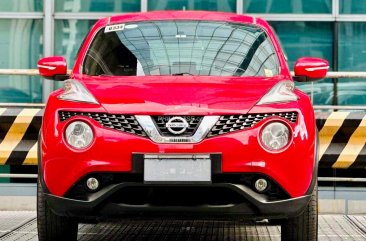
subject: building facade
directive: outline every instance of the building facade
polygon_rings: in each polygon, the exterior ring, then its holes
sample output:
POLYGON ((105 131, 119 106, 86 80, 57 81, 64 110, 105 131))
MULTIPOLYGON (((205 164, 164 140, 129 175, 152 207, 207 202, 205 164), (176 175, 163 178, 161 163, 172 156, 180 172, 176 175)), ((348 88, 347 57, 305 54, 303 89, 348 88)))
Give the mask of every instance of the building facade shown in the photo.
MULTIPOLYGON (((161 10, 202 10, 231 12, 258 16, 267 20, 276 31, 287 54, 291 70, 297 57, 304 56, 320 57, 328 60, 333 71, 366 71, 366 0, 361 0, 9 0, 0 2, 0 69, 35 69, 39 58, 44 56, 57 55, 65 56, 70 69, 73 65, 75 56, 80 45, 91 26, 100 18, 110 15, 131 12, 161 10)), ((297 85, 311 96, 315 105, 366 105, 366 81, 361 79, 326 79, 315 83, 299 84, 297 85)), ((12 76, 0 75, 0 102, 14 102, 39 103, 44 102, 51 91, 60 87, 60 83, 44 80, 36 76, 12 76)))

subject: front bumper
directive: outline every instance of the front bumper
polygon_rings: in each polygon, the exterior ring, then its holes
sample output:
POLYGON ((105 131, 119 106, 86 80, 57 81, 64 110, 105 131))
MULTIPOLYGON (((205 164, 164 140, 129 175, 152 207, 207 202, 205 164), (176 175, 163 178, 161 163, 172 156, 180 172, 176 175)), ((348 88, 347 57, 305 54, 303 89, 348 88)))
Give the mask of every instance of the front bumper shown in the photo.
MULTIPOLYGON (((80 200, 61 197, 50 194, 45 194, 47 202, 53 211, 59 215, 64 216, 77 217, 85 219, 100 219, 114 217, 145 216, 167 216, 178 215, 181 217, 188 216, 201 217, 218 217, 237 218, 260 219, 266 218, 275 219, 294 217, 300 214, 304 210, 310 199, 310 195, 274 201, 269 201, 266 196, 255 192, 245 185, 227 183, 184 185, 166 185, 134 183, 121 183, 111 185, 89 196, 88 200, 80 200), (188 205, 181 204, 179 205, 173 205, 158 203, 146 203, 142 200, 137 203, 132 203, 121 197, 127 194, 127 190, 132 190, 145 189, 149 190, 159 189, 172 188, 176 191, 170 195, 175 195, 181 191, 184 192, 185 188, 198 191, 196 193, 224 190, 231 195, 235 195, 235 198, 231 199, 232 203, 221 203, 211 202, 191 205, 188 200, 188 205)), ((224 193, 218 191, 217 198, 224 193)), ((197 199, 194 195, 192 198, 197 199)))
POLYGON ((174 143, 164 144, 154 143, 150 139, 101 127, 100 124, 89 118, 82 116, 80 117, 73 117, 56 125, 55 132, 42 132, 42 148, 42 166, 41 170, 47 189, 56 196, 62 196, 82 177, 91 173, 100 172, 133 172, 133 153, 152 154, 207 154, 220 153, 222 160, 221 173, 261 173, 270 177, 281 185, 290 196, 295 198, 304 195, 310 186, 314 165, 314 157, 315 142, 314 133, 308 131, 308 139, 295 134, 299 124, 290 124, 294 134, 293 140, 287 149, 280 153, 271 153, 263 149, 258 139, 262 126, 271 121, 282 119, 271 117, 244 131, 238 131, 205 139, 198 143, 174 143), (66 144, 63 135, 65 127, 73 120, 82 120, 94 128, 95 139, 92 145, 84 151, 75 151, 66 144))

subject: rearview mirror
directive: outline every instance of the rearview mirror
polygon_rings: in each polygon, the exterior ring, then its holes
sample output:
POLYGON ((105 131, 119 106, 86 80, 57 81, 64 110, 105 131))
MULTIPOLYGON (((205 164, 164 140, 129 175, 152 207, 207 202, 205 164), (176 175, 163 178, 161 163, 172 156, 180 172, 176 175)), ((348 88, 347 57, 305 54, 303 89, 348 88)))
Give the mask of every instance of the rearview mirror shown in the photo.
POLYGON ((62 81, 63 80, 70 78, 67 74, 67 64, 65 58, 61 56, 53 56, 51 57, 47 57, 43 58, 38 61, 38 67, 39 73, 43 78, 62 81))
POLYGON ((297 60, 294 67, 295 77, 294 75, 294 80, 300 82, 307 82, 314 81, 325 78, 329 67, 328 61, 325 60, 320 58, 304 57, 302 57, 297 60))

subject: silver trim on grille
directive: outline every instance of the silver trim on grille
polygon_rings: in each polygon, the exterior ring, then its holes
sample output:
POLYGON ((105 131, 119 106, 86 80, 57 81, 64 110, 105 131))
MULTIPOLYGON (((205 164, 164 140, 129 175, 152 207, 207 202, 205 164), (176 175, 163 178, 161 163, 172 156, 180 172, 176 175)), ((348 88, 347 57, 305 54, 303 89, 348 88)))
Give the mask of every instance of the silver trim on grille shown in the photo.
POLYGON ((193 136, 187 137, 166 137, 161 135, 157 129, 151 117, 147 115, 136 115, 135 117, 148 136, 152 139, 151 140, 157 143, 197 143, 203 140, 218 120, 219 120, 220 116, 204 116, 199 126, 193 136))

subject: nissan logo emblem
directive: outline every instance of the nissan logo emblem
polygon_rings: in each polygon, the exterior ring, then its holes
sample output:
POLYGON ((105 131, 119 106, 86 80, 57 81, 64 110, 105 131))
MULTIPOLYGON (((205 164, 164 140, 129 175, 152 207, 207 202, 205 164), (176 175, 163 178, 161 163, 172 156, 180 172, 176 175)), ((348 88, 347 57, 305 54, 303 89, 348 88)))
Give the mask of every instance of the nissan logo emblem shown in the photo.
POLYGON ((181 133, 185 132, 189 125, 187 121, 184 118, 180 117, 173 117, 166 123, 166 127, 170 133, 178 135, 179 134, 183 134, 181 133))

